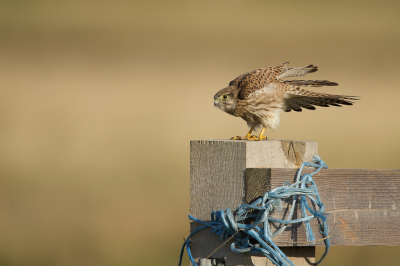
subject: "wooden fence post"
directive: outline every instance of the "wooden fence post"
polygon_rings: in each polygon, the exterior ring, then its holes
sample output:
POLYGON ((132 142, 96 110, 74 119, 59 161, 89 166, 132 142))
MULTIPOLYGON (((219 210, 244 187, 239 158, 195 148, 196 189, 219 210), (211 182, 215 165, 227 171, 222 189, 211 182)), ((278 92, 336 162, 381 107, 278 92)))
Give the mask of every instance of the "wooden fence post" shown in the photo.
MULTIPOLYGON (((270 140, 258 142, 218 140, 191 141, 191 193, 190 212, 193 217, 209 222, 211 210, 216 210, 230 208, 234 210, 242 203, 248 203, 271 189, 283 186, 285 181, 293 182, 299 166, 305 161, 311 162, 313 156, 317 154, 317 143, 312 141, 290 141, 270 140)), ((360 246, 373 245, 400 246, 400 170, 348 169, 322 169, 314 178, 322 201, 328 214, 328 224, 330 228, 330 245, 345 245, 360 246)), ((211 257, 217 259, 224 259, 224 266, 249 265, 247 266, 273 265, 266 257, 235 253, 230 250, 231 241, 220 247, 223 242, 209 230, 205 229, 193 236, 191 244, 192 254, 196 259, 211 257)), ((315 262, 315 246, 307 246, 304 225, 293 224, 273 240, 296 266, 309 265, 305 257, 311 262, 315 262)), ((316 236, 316 246, 324 245, 323 241, 319 241, 318 224, 314 219, 311 226, 316 236)), ((282 212, 274 212, 273 217, 282 219, 282 212)), ((198 227, 197 223, 191 221, 191 231, 198 227)), ((304 169, 305 173, 313 171, 315 169, 304 169)), ((202 260, 203 264, 209 262, 202 260)))
MULTIPOLYGON (((292 141, 270 140, 258 142, 222 140, 199 140, 191 142, 191 156, 190 160, 191 172, 191 191, 190 212, 192 216, 202 220, 210 220, 211 211, 229 208, 235 210, 238 205, 246 202, 245 177, 246 168, 297 168, 305 161, 311 161, 312 157, 317 154, 318 149, 316 141, 292 141)), ((213 253, 212 258, 225 258, 225 266, 238 265, 272 265, 268 258, 234 253, 230 249, 231 241, 213 253)), ((210 230, 204 230, 192 237, 192 253, 195 258, 205 258, 223 243, 218 236, 212 235, 210 230)), ((304 256, 314 263, 315 247, 288 247, 283 250, 295 265, 308 265, 304 256)), ((191 231, 198 227, 197 223, 191 223, 191 231)), ((267 184, 258 184, 262 187, 267 184)))

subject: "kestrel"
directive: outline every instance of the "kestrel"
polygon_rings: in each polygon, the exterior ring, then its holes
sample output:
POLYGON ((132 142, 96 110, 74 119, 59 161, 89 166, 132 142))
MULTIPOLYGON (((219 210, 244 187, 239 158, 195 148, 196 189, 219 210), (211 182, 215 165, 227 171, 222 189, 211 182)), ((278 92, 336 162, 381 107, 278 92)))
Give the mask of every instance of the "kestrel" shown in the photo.
POLYGON ((313 65, 308 65, 300 67, 288 68, 284 62, 283 64, 255 70, 241 75, 229 83, 229 86, 216 93, 214 97, 214 106, 233 116, 240 117, 245 120, 250 128, 250 130, 244 138, 239 136, 231 138, 237 140, 262 140, 267 138, 263 135, 267 127, 276 130, 280 121, 280 111, 290 112, 292 110, 299 112, 304 108, 311 110, 316 110, 315 106, 327 107, 331 106, 352 105, 354 100, 359 100, 353 96, 337 95, 321 93, 304 90, 300 86, 307 87, 336 86, 339 84, 325 80, 283 80, 284 78, 301 76, 318 71, 318 67, 313 65), (250 135, 256 127, 262 127, 261 133, 258 137, 250 135))

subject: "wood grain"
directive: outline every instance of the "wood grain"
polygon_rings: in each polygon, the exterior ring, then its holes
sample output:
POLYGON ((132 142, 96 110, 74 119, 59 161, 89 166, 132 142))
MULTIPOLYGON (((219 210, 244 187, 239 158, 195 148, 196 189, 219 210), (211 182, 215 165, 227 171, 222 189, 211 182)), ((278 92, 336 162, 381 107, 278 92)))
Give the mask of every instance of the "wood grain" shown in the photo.
MULTIPOLYGON (((331 233, 331 245, 351 245, 355 246, 376 245, 385 245, 389 246, 400 245, 400 195, 399 191, 400 185, 400 170, 347 169, 322 169, 314 178, 322 201, 325 206, 331 233)), ((293 169, 247 169, 245 177, 255 182, 254 178, 259 178, 261 183, 268 183, 272 189, 283 185, 287 181, 293 183, 297 170, 293 169)), ((274 242, 282 246, 305 246, 306 237, 304 225, 296 224, 290 226, 280 235, 274 238, 274 242)), ((260 187, 258 193, 252 189, 248 194, 255 195, 264 194, 267 190, 260 187)), ((312 228, 318 240, 319 234, 316 222, 312 222, 312 228)), ((284 213, 274 213, 274 217, 281 218, 284 213)), ((324 245, 322 241, 315 245, 324 245)), ((304 171, 310 173, 312 169, 304 171)), ((255 199, 249 197, 250 202, 255 199)))
POLYGON ((298 142, 290 141, 281 141, 282 151, 283 149, 284 154, 288 160, 289 161, 294 164, 299 168, 304 160, 304 159, 306 151, 306 146, 305 142, 301 142, 297 141, 298 142))
MULTIPOLYGON (((197 141, 191 141, 190 164, 191 189, 190 212, 194 217, 203 220, 209 220, 211 211, 213 210, 229 208, 236 209, 238 205, 245 202, 245 172, 246 168, 298 168, 297 165, 289 161, 284 154, 280 140, 270 140, 257 142, 251 141, 209 140, 199 140, 197 141)), ((312 141, 304 141, 306 147, 303 161, 311 161, 312 157, 317 154, 317 143, 312 141)))
POLYGON ((247 203, 252 203, 256 199, 263 196, 266 191, 271 191, 271 168, 247 168, 245 176, 245 196, 246 194, 245 201, 247 203))

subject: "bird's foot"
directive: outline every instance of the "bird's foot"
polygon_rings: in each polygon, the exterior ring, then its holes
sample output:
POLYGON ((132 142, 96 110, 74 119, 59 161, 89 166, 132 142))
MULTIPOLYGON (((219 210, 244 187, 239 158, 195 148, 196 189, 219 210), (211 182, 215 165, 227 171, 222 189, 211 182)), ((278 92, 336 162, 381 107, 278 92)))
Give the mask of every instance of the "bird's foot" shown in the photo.
POLYGON ((245 140, 246 138, 247 137, 237 136, 236 137, 232 137, 231 140, 245 140))
POLYGON ((253 140, 260 141, 264 139, 267 139, 267 137, 263 136, 260 137, 252 136, 247 140, 253 140))
POLYGON ((254 136, 250 136, 252 137, 246 138, 246 140, 255 141, 260 141, 265 140, 268 138, 264 136, 258 136, 260 137, 254 136))
POLYGON ((254 135, 250 135, 252 136, 247 136, 246 135, 245 140, 254 141, 252 140, 257 140, 258 137, 254 135))
POLYGON ((254 135, 249 135, 249 134, 244 137, 239 136, 235 137, 232 137, 231 140, 241 140, 256 141, 260 141, 266 139, 268 139, 264 136, 258 137, 254 135))

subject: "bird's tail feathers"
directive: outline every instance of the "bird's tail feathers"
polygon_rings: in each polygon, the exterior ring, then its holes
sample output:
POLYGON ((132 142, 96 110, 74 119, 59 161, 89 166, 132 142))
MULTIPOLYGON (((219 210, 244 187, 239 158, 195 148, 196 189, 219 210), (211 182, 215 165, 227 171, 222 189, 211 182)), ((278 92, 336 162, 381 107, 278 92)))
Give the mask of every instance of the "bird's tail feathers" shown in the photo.
POLYGON ((360 100, 355 96, 337 95, 321 93, 314 92, 301 89, 297 87, 294 89, 286 92, 285 103, 283 109, 285 112, 289 112, 292 110, 299 112, 301 112, 303 108, 311 110, 316 110, 315 106, 324 107, 334 106, 341 107, 341 105, 353 105, 353 100, 360 100))
POLYGON ((311 91, 306 90, 299 87, 289 86, 291 87, 287 88, 285 92, 290 95, 297 96, 316 97, 322 98, 320 97, 327 98, 339 98, 351 100, 359 100, 359 97, 357 96, 341 95, 330 94, 317 92, 311 91))

